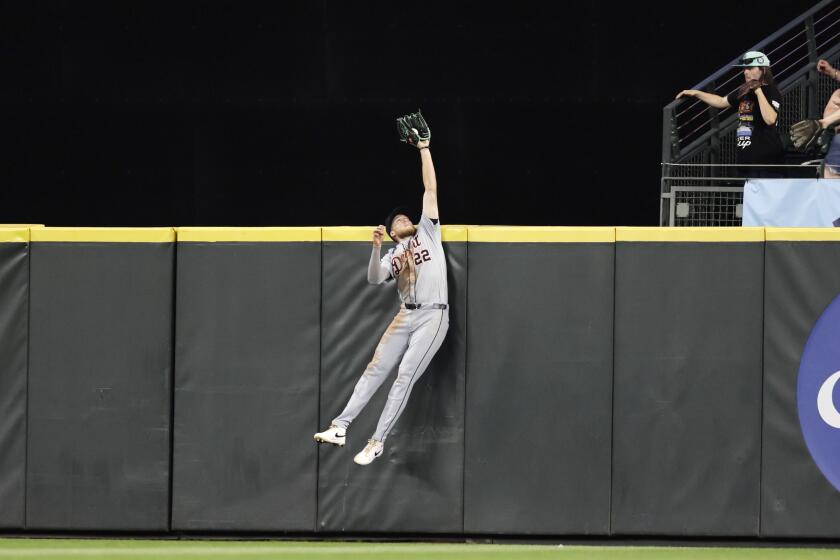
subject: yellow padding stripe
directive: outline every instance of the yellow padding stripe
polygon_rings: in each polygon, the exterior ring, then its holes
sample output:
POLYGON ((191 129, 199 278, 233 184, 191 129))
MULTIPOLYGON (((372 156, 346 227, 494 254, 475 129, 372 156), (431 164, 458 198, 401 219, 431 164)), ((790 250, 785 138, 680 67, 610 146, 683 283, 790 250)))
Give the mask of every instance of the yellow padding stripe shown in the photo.
POLYGON ((33 228, 30 232, 32 242, 134 242, 163 243, 175 241, 175 232, 173 228, 72 228, 49 227, 45 228, 33 228))
POLYGON ((524 242, 567 243, 591 243, 595 242, 610 243, 615 242, 615 228, 611 227, 554 227, 548 226, 540 227, 488 226, 470 226, 468 230, 469 242, 524 242))
POLYGON ((0 228, 0 242, 27 243, 30 237, 30 232, 28 228, 0 228))
POLYGON ((15 229, 26 228, 38 228, 45 227, 44 224, 0 224, 0 228, 11 228, 15 229))
POLYGON ((321 227, 254 227, 246 228, 224 227, 176 227, 177 238, 178 242, 321 242, 321 227))
POLYGON ((616 232, 616 241, 655 242, 763 242, 765 238, 764 227, 723 227, 719 228, 703 227, 617 227, 616 232))
POLYGON ((766 230, 766 241, 840 241, 840 228, 768 228, 766 230))
POLYGON ((468 227, 461 225, 442 225, 441 229, 442 235, 442 240, 446 242, 468 242, 468 227))
POLYGON ((322 228, 322 241, 372 241, 372 236, 375 226, 334 226, 322 228))
MULTIPOLYGON (((373 230, 376 226, 337 226, 322 228, 322 240, 334 242, 372 242, 373 230)), ((442 240, 446 242, 467 242, 468 231, 467 226, 459 225, 442 225, 441 230, 442 240)), ((386 235, 385 242, 390 244, 390 240, 386 235)))

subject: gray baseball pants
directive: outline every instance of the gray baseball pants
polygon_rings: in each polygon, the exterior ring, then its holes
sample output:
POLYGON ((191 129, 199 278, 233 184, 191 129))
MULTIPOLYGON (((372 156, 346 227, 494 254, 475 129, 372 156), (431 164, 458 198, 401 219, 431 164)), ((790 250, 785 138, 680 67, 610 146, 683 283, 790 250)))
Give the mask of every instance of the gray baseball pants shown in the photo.
POLYGON ((331 423, 346 429, 362 410, 395 366, 399 363, 397 377, 390 390, 386 403, 379 420, 373 439, 384 442, 405 407, 413 386, 425 371, 444 340, 449 324, 448 309, 408 310, 402 307, 384 333, 370 362, 356 385, 353 393, 344 410, 331 423))

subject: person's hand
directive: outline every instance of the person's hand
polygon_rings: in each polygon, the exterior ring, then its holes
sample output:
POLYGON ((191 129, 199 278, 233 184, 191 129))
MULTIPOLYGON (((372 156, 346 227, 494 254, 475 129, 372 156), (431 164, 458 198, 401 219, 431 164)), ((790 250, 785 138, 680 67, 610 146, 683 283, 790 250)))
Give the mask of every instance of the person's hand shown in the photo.
POLYGON ((746 83, 750 90, 753 91, 763 86, 768 85, 762 80, 748 80, 746 83))
POLYGON ((690 89, 688 90, 684 90, 677 94, 676 99, 679 99, 683 97, 694 97, 700 92, 697 90, 690 89))
POLYGON ((419 140, 417 144, 417 148, 420 149, 424 148, 429 147, 430 143, 430 140, 426 139, 427 140, 419 140))
POLYGON ((836 71, 827 60, 822 59, 818 61, 816 67, 818 72, 832 77, 836 77, 836 71))
POLYGON ((385 225, 380 225, 373 231, 373 243, 374 247, 381 247, 382 242, 385 232, 385 225))

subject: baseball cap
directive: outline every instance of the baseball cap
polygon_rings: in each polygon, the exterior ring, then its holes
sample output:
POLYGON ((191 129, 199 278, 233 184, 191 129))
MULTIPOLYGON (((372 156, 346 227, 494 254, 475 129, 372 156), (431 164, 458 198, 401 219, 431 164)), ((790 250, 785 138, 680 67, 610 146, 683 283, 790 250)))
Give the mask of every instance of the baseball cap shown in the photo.
POLYGON ((394 241, 396 241, 390 234, 392 224, 394 220, 397 216, 401 214, 407 216, 411 221, 412 217, 411 209, 405 205, 401 205, 396 207, 390 212, 383 225, 385 226, 386 230, 386 234, 394 241))
POLYGON ((769 59, 764 53, 757 51, 750 51, 745 53, 734 67, 769 67, 770 63, 769 59))

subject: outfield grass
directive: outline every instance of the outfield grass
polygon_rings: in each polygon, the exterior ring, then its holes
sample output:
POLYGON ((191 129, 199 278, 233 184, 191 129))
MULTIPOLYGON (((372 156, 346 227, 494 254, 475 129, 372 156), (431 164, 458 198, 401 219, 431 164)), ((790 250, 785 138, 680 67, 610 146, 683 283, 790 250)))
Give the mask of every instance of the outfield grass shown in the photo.
POLYGON ((54 560, 72 558, 93 558, 105 560, 123 558, 153 558, 157 560, 207 559, 222 560, 239 558, 254 559, 298 559, 305 560, 349 558, 404 558, 411 560, 430 558, 441 560, 520 560, 543 559, 576 560, 712 560, 777 560, 786 559, 805 560, 840 559, 840 549, 800 548, 647 547, 605 546, 513 545, 410 543, 375 543, 333 542, 221 541, 32 539, 0 539, 0 559, 12 558, 54 560))

